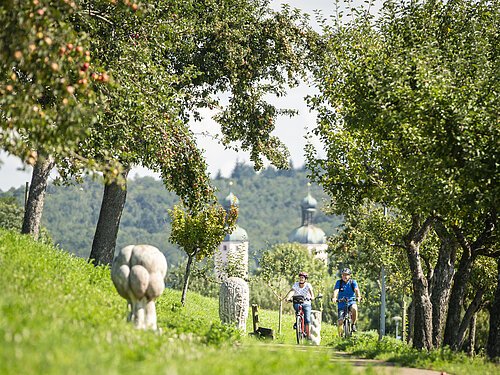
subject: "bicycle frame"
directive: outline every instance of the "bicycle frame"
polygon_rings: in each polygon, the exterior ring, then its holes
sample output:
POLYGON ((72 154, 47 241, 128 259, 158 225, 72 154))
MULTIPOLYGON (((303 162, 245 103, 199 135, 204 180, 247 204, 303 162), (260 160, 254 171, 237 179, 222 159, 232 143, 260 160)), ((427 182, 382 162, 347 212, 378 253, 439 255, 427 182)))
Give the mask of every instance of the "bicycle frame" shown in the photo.
POLYGON ((351 325, 352 319, 352 313, 350 309, 349 308, 348 303, 351 301, 347 298, 343 298, 337 301, 340 303, 341 302, 345 302, 345 305, 343 309, 344 314, 343 315, 344 319, 343 320, 343 337, 346 338, 350 337, 352 334, 352 323, 351 325))
POLYGON ((297 344, 302 344, 305 338, 306 338, 305 327, 304 313, 302 305, 303 301, 303 299, 293 297, 293 302, 294 304, 298 304, 298 308, 296 314, 296 334, 297 344))

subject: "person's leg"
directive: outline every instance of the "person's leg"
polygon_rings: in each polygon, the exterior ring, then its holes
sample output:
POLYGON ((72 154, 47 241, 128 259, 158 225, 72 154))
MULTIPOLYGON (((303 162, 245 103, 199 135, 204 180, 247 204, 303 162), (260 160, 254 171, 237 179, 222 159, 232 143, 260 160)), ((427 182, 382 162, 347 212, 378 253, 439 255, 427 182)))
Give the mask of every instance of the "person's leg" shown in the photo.
POLYGON ((352 319, 352 329, 355 333, 357 330, 357 328, 355 324, 357 319, 358 314, 357 308, 357 304, 353 303, 350 307, 352 319))
POLYGON ((350 308, 351 308, 352 316, 352 322, 354 325, 357 319, 358 312, 357 308, 357 304, 352 304, 350 308))
POLYGON ((306 336, 309 340, 310 336, 310 331, 311 311, 311 305, 303 305, 304 316, 305 330, 306 336))
POLYGON ((342 337, 343 331, 344 312, 344 310, 342 309, 338 309, 338 333, 339 337, 342 337))

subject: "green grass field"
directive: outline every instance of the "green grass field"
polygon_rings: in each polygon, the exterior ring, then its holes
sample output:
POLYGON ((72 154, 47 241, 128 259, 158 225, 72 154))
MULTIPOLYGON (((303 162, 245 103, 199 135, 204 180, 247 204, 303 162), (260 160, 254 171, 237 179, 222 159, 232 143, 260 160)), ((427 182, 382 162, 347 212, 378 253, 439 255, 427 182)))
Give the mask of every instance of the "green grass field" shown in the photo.
MULTIPOLYGON (((0 229, 0 374, 121 374, 288 374, 340 374, 361 373, 332 358, 333 351, 339 349, 352 352, 364 357, 389 359, 407 366, 433 368, 457 374, 483 373, 490 374, 498 373, 499 367, 480 358, 471 360, 447 351, 437 351, 429 354, 415 351, 400 343, 389 339, 379 342, 374 334, 360 334, 348 341, 339 340, 334 334, 334 327, 324 324, 322 328, 323 345, 297 348, 294 344, 293 315, 284 315, 283 334, 271 343, 240 334, 232 328, 221 324, 218 315, 218 301, 192 293, 188 294, 185 308, 180 306, 180 292, 168 288, 157 302, 158 325, 161 332, 139 331, 126 321, 126 302, 117 294, 111 281, 108 267, 93 267, 84 260, 52 247, 34 242, 28 237, 0 229)), ((278 312, 261 310, 259 315, 261 326, 278 329, 278 312)), ((251 331, 252 322, 249 316, 247 331, 251 331)))
MULTIPOLYGON (((45 245, 38 244, 27 237, 0 230, 0 356, 0 374, 145 374, 153 371, 165 374, 275 374, 308 369, 311 365, 319 370, 335 371, 336 366, 330 362, 327 354, 309 350, 298 352, 292 349, 273 351, 254 338, 242 337, 232 328, 220 324, 218 314, 218 301, 189 292, 185 308, 179 306, 180 292, 167 289, 157 303, 158 323, 161 333, 138 331, 126 322, 126 303, 115 291, 107 268, 92 266, 82 259, 45 245)), ((283 343, 293 343, 293 316, 287 315, 284 322, 284 334, 275 341, 283 343)), ((277 326, 277 312, 260 311, 261 325, 269 327, 277 326)))

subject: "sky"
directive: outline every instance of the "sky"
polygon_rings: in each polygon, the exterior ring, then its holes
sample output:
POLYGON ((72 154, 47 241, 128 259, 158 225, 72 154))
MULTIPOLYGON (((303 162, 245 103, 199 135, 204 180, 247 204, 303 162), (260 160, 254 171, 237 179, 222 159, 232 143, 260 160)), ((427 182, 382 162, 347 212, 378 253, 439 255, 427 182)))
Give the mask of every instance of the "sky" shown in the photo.
MULTIPOLYGON (((298 87, 290 90, 285 97, 270 100, 278 107, 296 109, 299 114, 291 118, 283 117, 277 119, 276 128, 273 134, 279 137, 289 149, 293 164, 296 168, 304 165, 304 147, 306 143, 305 136, 308 130, 314 129, 315 123, 315 114, 310 112, 304 100, 305 96, 313 94, 313 90, 303 83, 298 87)), ((248 153, 225 150, 223 146, 219 145, 213 138, 199 135, 197 139, 198 145, 204 152, 211 176, 215 177, 219 169, 224 177, 229 177, 237 161, 250 164, 248 153)), ((18 188, 31 180, 31 167, 23 165, 20 159, 0 151, 0 190, 5 191, 13 187, 18 188)), ((311 14, 311 24, 314 28, 318 29, 313 12, 318 9, 323 16, 327 17, 335 13, 335 0, 271 0, 271 6, 276 9, 280 8, 281 4, 287 3, 293 8, 300 8, 306 13, 311 14)), ((204 132, 215 134, 219 133, 219 127, 210 117, 210 113, 207 112, 203 121, 190 124, 194 134, 204 132)), ((158 178, 153 172, 141 167, 132 169, 130 177, 141 176, 152 176, 158 178)), ((316 147, 322 148, 318 141, 313 141, 316 147)), ((55 174, 50 177, 55 179, 55 174)))

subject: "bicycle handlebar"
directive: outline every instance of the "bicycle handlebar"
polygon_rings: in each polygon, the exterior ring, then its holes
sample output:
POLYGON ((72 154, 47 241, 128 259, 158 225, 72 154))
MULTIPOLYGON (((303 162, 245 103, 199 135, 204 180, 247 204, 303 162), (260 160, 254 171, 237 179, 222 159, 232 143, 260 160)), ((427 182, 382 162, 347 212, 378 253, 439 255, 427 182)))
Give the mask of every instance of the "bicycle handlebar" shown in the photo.
MULTIPOLYGON (((319 295, 314 298, 315 299, 308 298, 304 298, 304 301, 311 301, 319 299, 322 299, 324 295, 320 294, 319 295)), ((291 299, 287 299, 287 302, 293 302, 293 297, 298 297, 293 295, 291 299)))
POLYGON ((350 298, 344 297, 342 298, 337 300, 337 303, 345 302, 356 301, 357 298, 355 297, 350 298))

